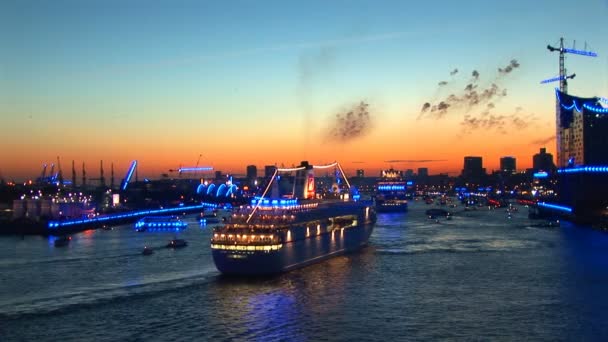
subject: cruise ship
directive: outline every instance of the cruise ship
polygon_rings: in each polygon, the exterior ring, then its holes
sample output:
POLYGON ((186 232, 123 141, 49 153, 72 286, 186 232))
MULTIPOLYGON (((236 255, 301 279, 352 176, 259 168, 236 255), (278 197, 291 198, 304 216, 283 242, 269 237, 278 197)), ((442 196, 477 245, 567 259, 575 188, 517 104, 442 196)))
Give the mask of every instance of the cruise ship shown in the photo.
MULTIPOLYGON (((261 197, 254 198, 249 205, 234 209, 231 217, 225 225, 215 228, 211 240, 212 255, 217 269, 224 274, 241 275, 258 275, 279 273, 306 266, 340 254, 355 251, 366 245, 371 234, 376 220, 375 209, 371 201, 361 201, 355 196, 350 196, 350 191, 336 191, 323 195, 315 189, 314 169, 335 167, 344 175, 338 163, 316 167, 303 161, 299 167, 288 169, 276 169, 261 197), (295 173, 295 177, 279 175, 282 173, 295 173), (285 195, 281 195, 281 189, 289 189, 285 195)), ((350 190, 348 180, 344 177, 345 182, 350 190)))
POLYGON ((402 179, 398 171, 391 169, 382 171, 382 178, 376 183, 376 210, 379 212, 404 212, 408 210, 407 191, 408 183, 402 179))

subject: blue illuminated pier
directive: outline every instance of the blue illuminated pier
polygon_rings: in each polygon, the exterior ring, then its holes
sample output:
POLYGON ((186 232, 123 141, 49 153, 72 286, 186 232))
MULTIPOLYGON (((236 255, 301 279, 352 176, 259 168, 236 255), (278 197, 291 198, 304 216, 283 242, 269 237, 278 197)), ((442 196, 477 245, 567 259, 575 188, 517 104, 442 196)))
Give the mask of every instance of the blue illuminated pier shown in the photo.
POLYGON ((566 206, 554 204, 544 202, 540 202, 536 204, 540 207, 556 210, 566 213, 571 214, 573 210, 572 209, 572 208, 566 206))
POLYGON ((65 228, 78 227, 82 229, 94 228, 103 224, 113 224, 131 222, 136 219, 146 216, 162 214, 167 214, 191 212, 208 208, 216 208, 217 204, 205 203, 198 205, 151 210, 143 210, 97 217, 89 219, 82 219, 59 221, 49 221, 47 225, 50 232, 56 231, 65 228))

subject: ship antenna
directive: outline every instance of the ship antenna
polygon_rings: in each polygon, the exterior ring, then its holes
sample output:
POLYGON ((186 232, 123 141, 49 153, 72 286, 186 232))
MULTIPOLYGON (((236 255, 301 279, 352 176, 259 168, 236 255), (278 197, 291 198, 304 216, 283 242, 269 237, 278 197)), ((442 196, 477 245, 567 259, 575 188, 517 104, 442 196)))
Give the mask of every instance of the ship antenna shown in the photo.
POLYGON ((270 188, 275 178, 278 173, 279 168, 275 168, 275 170, 268 184, 261 197, 257 202, 254 208, 250 214, 246 221, 246 223, 249 223, 255 212, 259 206, 262 200, 270 188))
POLYGON ((337 167, 339 170, 345 181, 346 182, 349 189, 350 191, 351 186, 340 164, 337 161, 333 162, 333 163, 325 165, 313 165, 313 168, 318 169, 324 169, 332 167, 337 167))
POLYGON ((274 180, 279 172, 292 172, 296 171, 303 170, 306 168, 302 166, 301 167, 287 168, 275 168, 275 170, 267 186, 259 200, 257 202, 254 208, 250 214, 249 215, 247 221, 246 219, 246 223, 249 223, 250 220, 253 216, 255 212, 258 208, 263 199, 269 190, 274 180))

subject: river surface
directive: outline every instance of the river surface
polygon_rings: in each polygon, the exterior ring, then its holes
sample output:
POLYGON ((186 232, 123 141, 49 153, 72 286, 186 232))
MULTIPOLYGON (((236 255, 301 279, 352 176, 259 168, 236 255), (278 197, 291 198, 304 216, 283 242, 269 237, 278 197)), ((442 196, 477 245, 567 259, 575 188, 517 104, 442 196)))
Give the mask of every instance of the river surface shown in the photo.
POLYGON ((452 220, 430 221, 423 212, 431 206, 413 200, 406 214, 380 214, 368 246, 359 252, 341 256, 278 276, 249 279, 223 278, 214 267, 209 246, 211 226, 199 226, 193 217, 187 229, 178 235, 190 243, 186 248, 175 250, 162 248, 175 234, 159 232, 136 233, 131 226, 119 226, 112 230, 89 231, 73 235, 69 247, 54 248, 53 238, 0 236, 0 341, 83 341, 192 340, 203 341, 382 341, 405 340, 608 340, 608 234, 563 222, 559 228, 533 227, 523 207, 509 219, 504 209, 464 211, 458 206, 452 220), (155 248, 154 255, 144 256, 140 252, 145 245, 155 248))

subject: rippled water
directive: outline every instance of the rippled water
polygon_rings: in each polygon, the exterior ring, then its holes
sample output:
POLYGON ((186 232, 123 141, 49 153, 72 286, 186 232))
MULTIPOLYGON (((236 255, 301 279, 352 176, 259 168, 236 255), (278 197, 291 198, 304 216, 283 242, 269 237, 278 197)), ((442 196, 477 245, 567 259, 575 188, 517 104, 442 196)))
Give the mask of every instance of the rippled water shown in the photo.
POLYGON ((180 237, 188 240, 189 246, 178 251, 161 248, 174 236, 169 233, 137 233, 127 226, 76 234, 68 248, 55 248, 52 239, 37 237, 0 237, 0 340, 260 340, 319 341, 472 339, 477 340, 607 340, 608 330, 604 318, 608 308, 608 234, 566 224, 554 229, 531 228, 524 209, 508 220, 505 210, 461 212, 450 221, 435 222, 424 217, 425 204, 413 202, 407 214, 381 214, 368 247, 357 253, 337 257, 306 268, 269 278, 244 279, 223 277, 215 270, 209 250, 210 227, 199 228, 194 221, 180 237), (150 256, 140 255, 144 245, 155 247, 157 252, 150 256))

